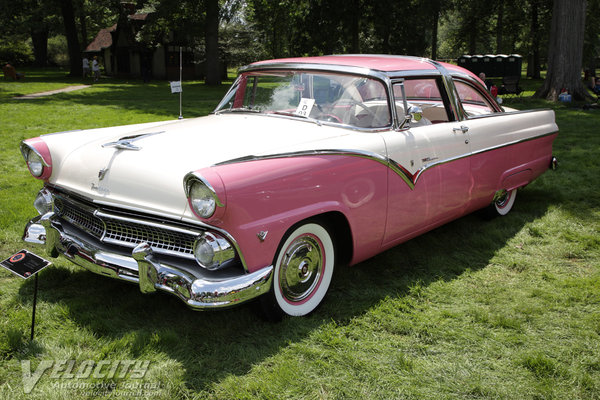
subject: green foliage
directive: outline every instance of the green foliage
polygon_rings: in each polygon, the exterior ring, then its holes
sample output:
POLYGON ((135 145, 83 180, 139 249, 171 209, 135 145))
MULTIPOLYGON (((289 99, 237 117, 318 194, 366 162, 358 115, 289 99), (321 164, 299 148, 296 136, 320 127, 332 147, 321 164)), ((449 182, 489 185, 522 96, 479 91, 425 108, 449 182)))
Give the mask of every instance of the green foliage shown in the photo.
POLYGON ((8 37, 0 43, 0 64, 3 65, 8 62, 15 66, 29 65, 33 60, 33 54, 31 49, 25 42, 13 37, 8 37))
POLYGON ((66 38, 62 35, 56 35, 48 39, 48 60, 51 65, 67 66, 69 62, 68 55, 67 43, 66 38))

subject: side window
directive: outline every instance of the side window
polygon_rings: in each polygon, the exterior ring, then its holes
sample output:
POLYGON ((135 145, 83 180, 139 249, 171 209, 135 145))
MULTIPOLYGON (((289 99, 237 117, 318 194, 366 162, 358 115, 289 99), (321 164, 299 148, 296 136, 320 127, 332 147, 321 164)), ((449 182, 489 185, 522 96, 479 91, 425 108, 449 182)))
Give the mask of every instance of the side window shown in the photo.
POLYGON ((495 112, 493 108, 482 93, 474 87, 462 81, 455 80, 454 83, 463 107, 468 116, 474 116, 490 114, 495 112))
POLYGON ((449 121, 448 112, 444 104, 438 84, 438 81, 434 78, 417 78, 415 79, 405 79, 403 83, 398 83, 393 86, 396 108, 398 117, 402 119, 406 113, 404 106, 402 86, 404 87, 404 92, 408 107, 417 106, 421 108, 423 112, 423 117, 420 122, 415 121, 411 122, 411 127, 427 125, 449 121))

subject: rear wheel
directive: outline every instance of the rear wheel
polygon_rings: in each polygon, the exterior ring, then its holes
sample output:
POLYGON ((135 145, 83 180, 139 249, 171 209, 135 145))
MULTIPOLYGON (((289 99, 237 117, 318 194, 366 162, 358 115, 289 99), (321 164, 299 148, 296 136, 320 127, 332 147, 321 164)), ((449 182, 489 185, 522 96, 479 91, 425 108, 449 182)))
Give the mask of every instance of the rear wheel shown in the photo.
POLYGON ((494 217, 507 215, 512 209, 516 199, 517 189, 514 189, 510 191, 505 191, 501 196, 496 198, 488 207, 484 209, 482 215, 486 218, 494 218, 494 217))
POLYGON ((275 259, 272 291, 262 298, 263 310, 270 319, 279 319, 282 315, 299 316, 308 315, 317 308, 322 301, 326 294, 332 278, 335 262, 335 253, 334 244, 328 230, 320 224, 315 222, 309 222, 294 229, 284 240, 275 259))
POLYGON ((507 192, 500 198, 495 201, 493 205, 496 211, 499 215, 503 216, 509 213, 513 206, 516 198, 517 188, 507 192))

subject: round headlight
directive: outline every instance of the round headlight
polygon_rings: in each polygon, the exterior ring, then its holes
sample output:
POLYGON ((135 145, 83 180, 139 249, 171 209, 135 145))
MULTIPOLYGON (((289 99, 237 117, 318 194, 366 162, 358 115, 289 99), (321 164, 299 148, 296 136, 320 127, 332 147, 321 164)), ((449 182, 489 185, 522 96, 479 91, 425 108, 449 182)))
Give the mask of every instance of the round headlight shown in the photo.
POLYGON ((189 195, 192 208, 197 215, 203 218, 209 218, 214 214, 216 207, 216 201, 214 193, 203 182, 196 180, 191 185, 189 195))
POLYGON ((33 176, 38 177, 42 175, 43 171, 43 163, 41 157, 32 150, 31 149, 27 152, 27 156, 26 160, 28 167, 30 171, 33 176))

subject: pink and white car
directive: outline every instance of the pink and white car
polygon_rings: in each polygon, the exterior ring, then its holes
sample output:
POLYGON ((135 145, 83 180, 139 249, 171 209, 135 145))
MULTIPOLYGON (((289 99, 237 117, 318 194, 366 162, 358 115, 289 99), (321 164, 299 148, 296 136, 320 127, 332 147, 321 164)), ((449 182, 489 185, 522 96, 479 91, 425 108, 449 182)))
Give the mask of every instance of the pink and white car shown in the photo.
POLYGON ((198 118, 52 134, 22 141, 21 150, 32 175, 45 183, 34 203, 40 215, 28 223, 23 240, 44 245, 51 256, 60 254, 90 271, 137 284, 144 294, 161 290, 174 294, 194 309, 211 309, 234 305, 260 296, 263 307, 270 315, 307 315, 323 301, 336 266, 356 264, 398 244, 466 214, 486 207, 503 216, 512 208, 518 191, 556 163, 551 146, 558 133, 552 110, 520 111, 501 108, 476 76, 461 67, 420 58, 397 56, 349 55, 283 59, 258 62, 241 69, 239 76, 212 115, 198 118))

